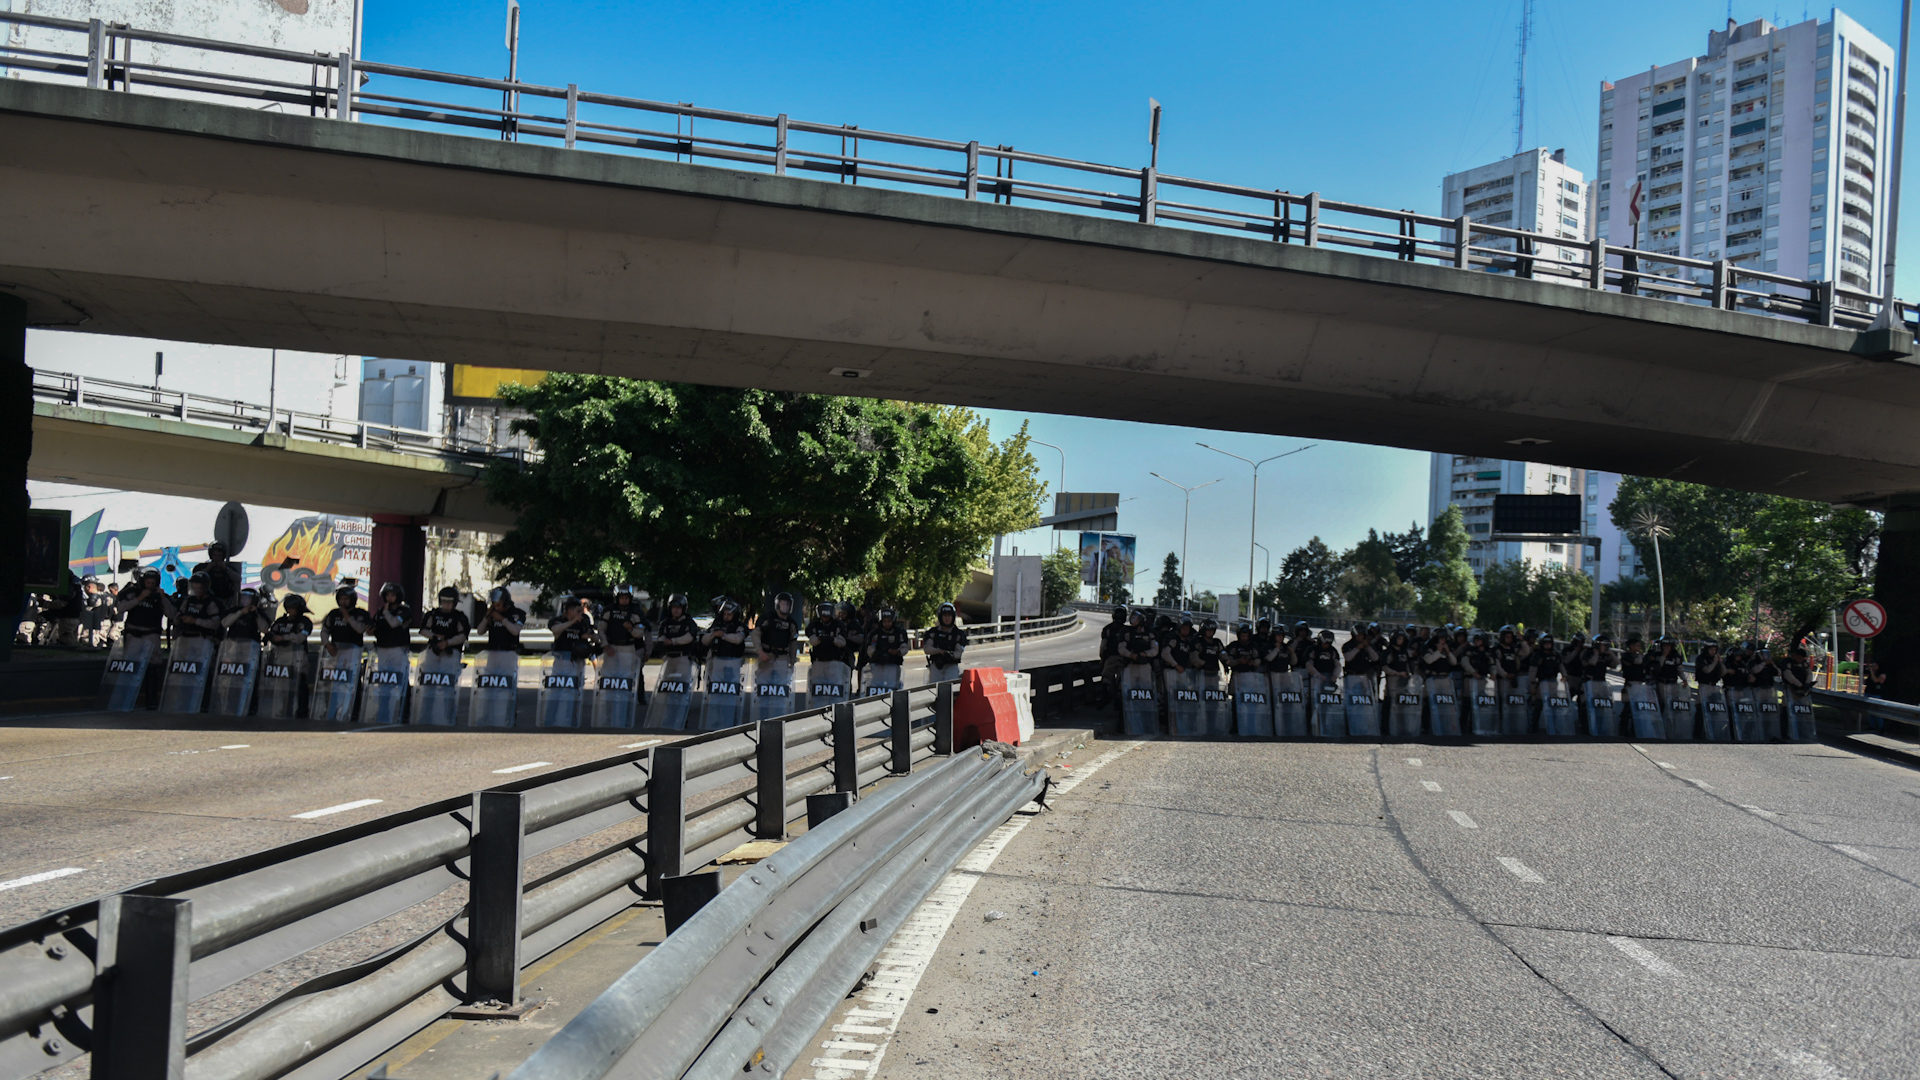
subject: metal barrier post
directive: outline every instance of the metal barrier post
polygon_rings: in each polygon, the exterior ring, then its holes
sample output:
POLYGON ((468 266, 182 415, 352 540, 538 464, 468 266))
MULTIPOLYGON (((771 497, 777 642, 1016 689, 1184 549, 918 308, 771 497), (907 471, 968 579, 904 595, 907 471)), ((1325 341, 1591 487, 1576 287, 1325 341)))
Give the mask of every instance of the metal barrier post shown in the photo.
POLYGON ((663 879, 662 902, 666 933, 671 934, 721 892, 721 871, 715 870, 663 879))
POLYGON ((1157 171, 1153 166, 1143 168, 1141 175, 1140 214, 1139 219, 1142 223, 1154 224, 1157 210, 1157 171))
POLYGON ((1309 247, 1318 246, 1320 221, 1320 194, 1316 191, 1308 193, 1304 229, 1304 244, 1309 247))
POLYGON ((789 122, 788 115, 783 113, 776 116, 775 127, 776 139, 774 159, 774 167, 775 175, 785 175, 787 170, 787 161, 789 122))
POLYGON ((96 1080, 176 1080, 184 1075, 186 1018, 191 941, 191 900, 120 893, 103 899, 99 907, 91 1076, 96 1080))
POLYGON ((967 143, 966 173, 964 191, 964 198, 968 200, 976 200, 979 187, 979 150, 980 144, 976 139, 967 143))
POLYGON ((855 728, 854 707, 851 702, 840 702, 832 707, 831 718, 833 770, 836 791, 854 792, 858 790, 857 734, 855 728))
POLYGON ((757 726, 756 771, 756 820, 753 834, 759 839, 786 839, 786 806, 785 797, 786 767, 783 720, 761 720, 757 726))
POLYGON ((1588 275, 1588 287, 1595 290, 1604 290, 1606 278, 1608 244, 1604 238, 1595 238, 1592 242, 1589 258, 1588 275))
POLYGON ((105 45, 105 28, 102 19, 94 18, 89 20, 88 37, 88 62, 87 87, 95 89, 100 88, 103 80, 103 72, 105 45))
POLYGON ((1731 274, 1728 261, 1723 258, 1714 261, 1712 269, 1712 303, 1714 308, 1722 310, 1728 308, 1728 291, 1731 284, 1731 274))
POLYGON ((670 745, 652 748, 652 768, 648 784, 648 894, 652 899, 662 897, 662 879, 683 874, 685 826, 685 788, 684 749, 670 745))
POLYGON ((577 126, 578 84, 568 84, 567 90, 566 103, 565 147, 571 150, 575 146, 577 126))
POLYGON ((1470 245, 1469 218, 1463 215, 1455 219, 1454 230, 1454 268, 1467 269, 1470 265, 1470 245))
POLYGON ((890 771, 896 774, 906 774, 912 771, 911 740, 911 725, 912 717, 909 692, 903 689, 893 691, 891 695, 891 713, 890 742, 891 754, 890 771))
POLYGON ((521 954, 524 857, 524 793, 504 791, 479 791, 474 795, 469 934, 470 997, 476 1000, 495 999, 511 1006, 520 1000, 519 974, 521 954))
POLYGON ((1831 280, 1815 283, 1819 307, 1818 326, 1833 327, 1836 321, 1836 285, 1831 280))
POLYGON ((353 81, 355 77, 353 58, 351 53, 343 52, 339 54, 338 66, 337 107, 338 119, 349 122, 353 120, 352 98, 354 91, 353 81))
POLYGON ((953 683, 946 682, 938 685, 936 689, 934 729, 932 749, 935 754, 950 756, 954 751, 953 722, 953 683))

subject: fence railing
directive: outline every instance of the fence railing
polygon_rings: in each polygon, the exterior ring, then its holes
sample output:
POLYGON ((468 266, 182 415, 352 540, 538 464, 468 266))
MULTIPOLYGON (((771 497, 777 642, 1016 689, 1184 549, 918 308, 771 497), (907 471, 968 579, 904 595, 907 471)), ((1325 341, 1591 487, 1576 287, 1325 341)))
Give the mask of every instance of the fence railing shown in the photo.
POLYGON ((183 1074, 232 1080, 347 1075, 464 1001, 517 1001, 520 969, 644 897, 659 897, 677 879, 750 838, 783 837, 814 794, 858 791, 935 756, 952 754, 952 682, 734 727, 454 798, 227 862, 142 883, 0 931, 0 1080, 26 1077, 91 1051, 94 1076, 108 1080, 183 1074), (460 910, 403 943, 309 979, 257 1008, 190 1032, 188 1006, 388 918, 451 900, 460 910), (529 860, 596 836, 594 847, 549 873, 530 876, 529 860))
POLYGON ((1854 716, 1858 727, 1864 728, 1864 720, 1870 718, 1920 729, 1920 706, 1852 693, 1815 689, 1812 694, 1815 704, 1834 708, 1854 716))
POLYGON ((216 397, 210 394, 160 388, 75 374, 37 370, 33 372, 33 393, 36 400, 84 408, 151 417, 350 447, 475 462, 503 458, 515 460, 538 459, 538 453, 452 435, 216 397))
POLYGON ((352 57, 312 54, 36 15, 0 13, 0 20, 64 34, 63 48, 0 48, 5 66, 100 89, 201 95, 343 119, 445 129, 506 140, 725 165, 850 184, 929 192, 975 201, 1032 206, 1514 276, 1792 319, 1823 326, 1866 327, 1881 307, 1881 297, 1834 282, 1806 280, 1750 267, 1726 257, 1709 260, 1573 237, 1331 200, 1321 196, 1161 173, 1157 168, 1110 165, 967 140, 940 139, 637 98, 385 64, 352 57), (210 70, 161 62, 166 48, 246 61, 269 75, 210 70), (134 59, 136 42, 156 58, 134 59))

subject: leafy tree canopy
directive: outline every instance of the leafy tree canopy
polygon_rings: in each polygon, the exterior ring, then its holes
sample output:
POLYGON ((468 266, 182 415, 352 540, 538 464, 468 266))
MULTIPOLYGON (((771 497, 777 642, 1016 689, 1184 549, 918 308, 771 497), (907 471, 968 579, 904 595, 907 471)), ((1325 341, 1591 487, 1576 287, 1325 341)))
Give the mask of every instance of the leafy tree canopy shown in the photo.
POLYGON ((1489 566, 1482 575, 1476 600, 1478 622, 1489 628, 1508 624, 1553 631, 1564 640, 1572 631, 1586 627, 1592 604, 1592 578, 1560 563, 1535 564, 1530 560, 1513 560, 1489 566))
POLYGON ((1415 587, 1403 580, 1398 572, 1394 546, 1370 528, 1367 539, 1360 542, 1342 558, 1343 567, 1337 588, 1349 612, 1358 617, 1371 618, 1387 610, 1406 610, 1416 601, 1415 587))
POLYGON ((821 598, 869 598, 893 604, 914 624, 928 624, 937 605, 955 596, 994 535, 1032 527, 1044 489, 1024 431, 995 443, 982 420, 968 410, 863 399, 554 373, 536 385, 503 387, 503 401, 531 414, 513 425, 534 439, 543 456, 520 469, 496 464, 485 477, 491 499, 518 512, 520 522, 492 550, 511 577, 559 588, 634 582, 702 597, 723 591, 755 602, 782 588, 821 598))
POLYGON ((1469 543, 1460 506, 1450 506, 1434 520, 1427 533, 1426 546, 1427 561, 1415 575, 1418 596, 1415 609, 1424 621, 1434 623, 1473 624, 1477 616, 1476 600, 1479 589, 1466 558, 1469 543))
POLYGON ((1179 556, 1170 551, 1165 558, 1155 599, 1155 606, 1171 608, 1180 606, 1183 584, 1179 556))
POLYGON ((1048 613, 1057 612, 1070 601, 1077 598, 1082 576, 1082 562, 1077 548, 1067 547, 1047 555, 1043 561, 1043 608, 1048 613))

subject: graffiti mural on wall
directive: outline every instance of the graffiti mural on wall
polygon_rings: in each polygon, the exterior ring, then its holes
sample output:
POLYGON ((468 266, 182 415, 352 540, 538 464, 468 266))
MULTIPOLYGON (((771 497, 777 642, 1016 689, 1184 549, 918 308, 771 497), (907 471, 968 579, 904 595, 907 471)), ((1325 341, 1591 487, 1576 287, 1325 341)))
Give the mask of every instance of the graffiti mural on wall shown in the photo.
MULTIPOLYGON (((339 578, 364 574, 371 553, 371 525, 366 519, 323 514, 298 518, 261 554, 261 582, 277 592, 285 590, 317 597, 331 597, 339 578), (299 560, 296 566, 283 570, 280 564, 289 557, 299 560), (352 566, 352 573, 343 571, 343 566, 352 566)), ((357 590, 364 600, 368 587, 366 581, 360 581, 357 590)))
POLYGON ((113 554, 117 549, 123 557, 138 557, 140 544, 149 530, 145 528, 106 530, 100 528, 105 509, 101 509, 73 525, 71 533, 69 567, 75 574, 83 576, 90 574, 103 578, 114 572, 113 554))

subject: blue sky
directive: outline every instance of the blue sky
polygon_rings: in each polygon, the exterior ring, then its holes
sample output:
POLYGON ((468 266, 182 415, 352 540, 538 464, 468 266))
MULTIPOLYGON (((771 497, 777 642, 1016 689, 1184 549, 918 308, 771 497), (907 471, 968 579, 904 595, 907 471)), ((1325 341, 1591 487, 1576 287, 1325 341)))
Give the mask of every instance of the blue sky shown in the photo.
MULTIPOLYGON (((994 144, 1129 166, 1145 165, 1147 98, 1165 104, 1160 163, 1163 171, 1294 191, 1319 190, 1344 201, 1436 212, 1442 175, 1513 153, 1513 97, 1519 0, 1405 3, 1071 3, 1045 0, 959 4, 722 2, 663 4, 523 0, 521 79, 620 94, 994 144)), ((1191 445, 1202 437, 1254 459, 1302 444, 1295 440, 1033 415, 1032 435, 1067 448, 1067 487, 1123 494, 1122 530, 1138 533, 1143 564, 1180 547, 1182 494, 1146 474, 1155 469, 1186 485, 1226 478, 1194 496, 1190 548, 1195 581, 1213 588, 1246 580, 1248 468, 1191 445)), ((1606 4, 1536 0, 1525 145, 1567 148, 1570 162, 1592 175, 1599 82, 1704 51, 1706 35, 1727 17, 1725 0, 1619 0, 1606 4)), ((1401 529, 1426 513, 1426 454, 1329 443, 1263 470, 1260 540, 1280 555, 1316 533, 1340 548, 1374 528, 1401 529)), ((364 52, 368 59, 468 73, 505 75, 504 0, 367 0, 364 52)), ((1871 0, 1842 8, 1889 42, 1897 40, 1898 0, 1871 0)), ((1830 8, 1734 2, 1733 17, 1795 23, 1830 8)), ((1901 248, 1902 295, 1915 295, 1920 229, 1910 225, 1901 248)), ((1012 538, 1026 550, 1052 547, 1050 533, 1012 538)), ((997 433, 1011 432, 1025 416, 990 413, 997 433)), ((1058 455, 1037 447, 1043 476, 1055 481, 1058 455)))

